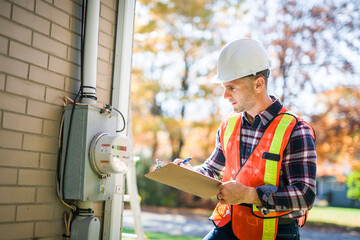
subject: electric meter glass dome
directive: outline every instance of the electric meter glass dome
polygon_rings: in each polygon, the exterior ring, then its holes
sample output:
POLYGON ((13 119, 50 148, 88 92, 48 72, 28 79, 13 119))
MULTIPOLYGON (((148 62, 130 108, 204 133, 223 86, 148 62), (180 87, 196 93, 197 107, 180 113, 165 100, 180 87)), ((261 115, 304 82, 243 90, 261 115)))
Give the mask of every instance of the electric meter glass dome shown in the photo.
POLYGON ((132 147, 131 142, 128 137, 124 136, 118 136, 110 135, 106 133, 100 133, 95 136, 91 144, 90 149, 90 159, 91 165, 94 171, 102 177, 105 177, 109 174, 125 173, 128 169, 129 162, 132 156, 132 147))

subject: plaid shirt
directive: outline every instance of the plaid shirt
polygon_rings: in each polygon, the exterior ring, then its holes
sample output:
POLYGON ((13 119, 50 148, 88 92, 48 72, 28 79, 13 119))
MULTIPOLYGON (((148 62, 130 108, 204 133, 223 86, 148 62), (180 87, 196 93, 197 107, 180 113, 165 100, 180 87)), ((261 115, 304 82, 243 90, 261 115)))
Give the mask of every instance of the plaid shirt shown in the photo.
MULTIPOLYGON (((316 154, 315 141, 312 136, 312 129, 301 121, 295 127, 288 144, 285 149, 283 155, 282 169, 280 175, 279 187, 272 185, 257 186, 257 193, 265 209, 280 211, 295 211, 284 217, 289 218, 296 218, 304 215, 306 210, 311 208, 316 196, 316 154)), ((241 130, 240 152, 241 166, 244 165, 261 138, 266 129, 267 125, 278 113, 282 107, 281 101, 272 96, 273 104, 254 118, 253 124, 247 118, 245 113, 243 116, 241 130)), ((203 174, 221 179, 225 165, 225 159, 220 141, 220 127, 217 133, 215 149, 211 155, 201 166, 195 168, 203 174)))

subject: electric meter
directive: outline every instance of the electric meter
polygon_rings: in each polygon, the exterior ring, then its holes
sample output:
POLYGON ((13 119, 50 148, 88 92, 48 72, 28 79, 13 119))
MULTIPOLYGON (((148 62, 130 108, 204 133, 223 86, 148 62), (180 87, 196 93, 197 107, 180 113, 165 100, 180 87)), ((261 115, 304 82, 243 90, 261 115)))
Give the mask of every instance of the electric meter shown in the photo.
POLYGON ((100 177, 104 178, 111 174, 124 173, 128 170, 128 166, 132 156, 132 146, 131 142, 129 138, 125 136, 111 135, 107 133, 98 133, 93 139, 90 145, 89 155, 91 166, 95 173, 97 173, 100 177))

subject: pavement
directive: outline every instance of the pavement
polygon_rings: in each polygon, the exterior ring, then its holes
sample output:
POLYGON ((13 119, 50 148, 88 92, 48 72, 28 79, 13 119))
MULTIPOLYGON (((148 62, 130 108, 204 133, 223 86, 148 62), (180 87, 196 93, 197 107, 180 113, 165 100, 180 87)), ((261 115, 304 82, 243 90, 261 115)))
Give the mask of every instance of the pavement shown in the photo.
MULTIPOLYGON (((144 210, 144 208, 141 213, 141 220, 145 232, 153 232, 164 233, 172 235, 177 235, 203 237, 213 228, 213 224, 202 213, 197 215, 191 214, 180 210, 171 212, 159 209, 155 210, 151 209, 144 210)), ((360 232, 348 232, 329 229, 319 229, 307 227, 300 229, 301 240, 360 240, 360 232)), ((125 209, 123 215, 123 227, 126 228, 134 229, 134 222, 132 213, 130 209, 125 209)))

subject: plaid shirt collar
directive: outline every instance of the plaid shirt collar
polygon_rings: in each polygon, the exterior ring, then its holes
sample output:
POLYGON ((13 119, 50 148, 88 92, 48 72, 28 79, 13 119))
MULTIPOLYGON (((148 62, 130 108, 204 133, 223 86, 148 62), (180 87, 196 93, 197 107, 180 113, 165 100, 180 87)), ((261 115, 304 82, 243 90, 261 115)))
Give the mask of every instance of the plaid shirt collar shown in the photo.
MULTIPOLYGON (((259 118, 263 126, 266 126, 269 122, 270 121, 277 116, 280 110, 282 109, 283 105, 279 99, 274 96, 270 95, 270 97, 273 102, 269 107, 254 117, 254 119, 259 118)), ((243 114, 243 120, 245 120, 249 125, 253 125, 252 124, 247 117, 246 114, 243 114)))

